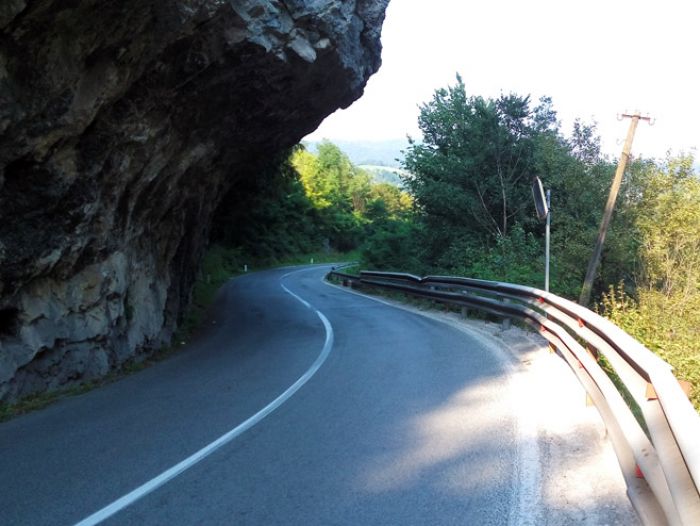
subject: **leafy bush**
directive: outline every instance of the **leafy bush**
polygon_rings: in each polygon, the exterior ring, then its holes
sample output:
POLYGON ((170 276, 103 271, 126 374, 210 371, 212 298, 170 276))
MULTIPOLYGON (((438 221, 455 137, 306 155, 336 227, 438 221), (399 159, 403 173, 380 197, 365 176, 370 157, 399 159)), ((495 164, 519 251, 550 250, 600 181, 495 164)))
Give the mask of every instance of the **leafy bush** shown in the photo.
POLYGON ((390 220, 382 223, 380 227, 367 237, 362 247, 362 262, 365 269, 396 270, 420 273, 422 267, 417 256, 419 252, 417 248, 418 240, 418 228, 413 222, 394 220, 390 220))
POLYGON ((636 191, 630 206, 638 246, 636 264, 638 268, 633 295, 627 293, 621 285, 611 289, 602 301, 601 309, 604 314, 673 366, 678 377, 693 384, 692 400, 696 408, 700 411, 700 180, 694 172, 692 156, 680 156, 668 159, 664 165, 648 164, 640 175, 636 191))
POLYGON ((426 271, 432 273, 437 272, 482 279, 517 283, 542 288, 544 283, 544 245, 532 233, 528 233, 518 224, 514 224, 508 235, 498 237, 492 246, 485 246, 468 238, 458 239, 445 249, 437 266, 426 271))
POLYGON ((624 292, 624 286, 611 287, 603 298, 599 308, 602 314, 673 366, 675 374, 679 379, 689 381, 692 385, 691 399, 696 409, 700 412, 700 296, 696 296, 692 301, 679 297, 669 297, 658 291, 650 290, 639 291, 639 301, 624 292))

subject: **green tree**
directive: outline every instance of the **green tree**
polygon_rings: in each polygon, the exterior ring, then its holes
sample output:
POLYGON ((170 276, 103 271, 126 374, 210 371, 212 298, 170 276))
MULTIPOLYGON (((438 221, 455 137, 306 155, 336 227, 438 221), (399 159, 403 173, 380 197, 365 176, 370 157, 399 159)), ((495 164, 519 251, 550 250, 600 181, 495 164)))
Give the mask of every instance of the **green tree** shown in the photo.
POLYGON ((404 192, 389 185, 374 184, 370 175, 352 164, 349 158, 335 145, 328 141, 323 141, 318 147, 318 154, 315 155, 303 149, 299 149, 292 155, 291 162, 298 172, 308 199, 313 203, 319 218, 318 229, 334 248, 345 250, 356 248, 363 240, 364 236, 375 233, 385 219, 396 217, 399 212, 404 212, 411 207, 411 198, 404 192))
POLYGON ((351 195, 351 189, 355 175, 355 168, 347 157, 339 148, 328 141, 324 141, 319 146, 318 155, 314 155, 304 149, 299 149, 292 155, 291 163, 298 172, 307 196, 313 204, 318 214, 317 229, 332 247, 341 250, 348 250, 356 247, 358 242, 359 228, 358 220, 353 213, 353 199, 351 195))
POLYGON ((315 225, 320 219, 317 210, 306 194, 298 173, 290 162, 290 152, 285 152, 264 165, 250 167, 251 172, 241 179, 241 183, 225 197, 218 209, 213 222, 211 240, 228 248, 235 248, 259 262, 272 262, 291 255, 302 254, 314 251, 321 245, 321 237, 315 225))
POLYGON ((366 238, 362 248, 363 267, 369 269, 405 271, 422 274, 426 269, 419 257, 420 251, 418 247, 421 237, 419 232, 420 226, 413 221, 396 219, 390 219, 385 217, 382 221, 375 225, 366 238))
MULTIPOLYGON (((370 206, 379 206, 384 211, 377 216, 380 217, 383 215, 394 219, 403 218, 408 218, 412 212, 413 206, 413 200, 409 194, 396 186, 388 183, 377 183, 370 186, 370 206)), ((369 216, 373 213, 368 212, 369 216)))
POLYGON ((689 156, 681 156, 667 160, 665 166, 652 168, 640 197, 636 205, 637 221, 641 241, 640 252, 640 278, 645 287, 660 291, 668 297, 675 296, 686 299, 700 296, 700 181, 693 170, 693 158, 689 156))
POLYGON ((539 107, 531 108, 529 97, 506 95, 493 99, 467 96, 463 81, 458 76, 456 85, 436 91, 432 100, 420 108, 419 126, 423 134, 423 143, 411 142, 404 162, 405 168, 414 175, 404 181, 415 197, 418 206, 431 223, 433 219, 445 225, 462 230, 467 227, 473 235, 487 241, 507 235, 512 224, 525 222, 531 203, 529 187, 534 170, 535 136, 547 132, 554 124, 549 101, 545 99, 539 107))
POLYGON ((516 226, 526 232, 538 229, 532 210, 531 181, 541 167, 537 148, 547 140, 560 149, 566 147, 558 137, 558 124, 550 99, 544 97, 534 108, 529 98, 512 94, 493 99, 467 95, 464 84, 459 76, 455 85, 435 92, 432 100, 421 107, 419 124, 423 137, 422 142, 410 142, 403 166, 412 174, 404 180, 413 197, 427 236, 423 244, 423 257, 430 265, 447 269, 470 264, 464 258, 498 245, 505 247, 512 231, 516 226))
MULTIPOLYGON (((540 285, 544 261, 531 250, 539 244, 543 253, 544 226, 535 219, 530 187, 533 177, 538 175, 552 192, 552 291, 572 297, 577 297, 593 246, 614 168, 613 164, 601 155, 597 126, 577 120, 569 137, 562 134, 551 99, 543 96, 536 105, 527 97, 510 94, 491 99, 468 95, 459 76, 455 85, 436 91, 432 99, 421 107, 419 126, 423 135, 422 142, 412 142, 406 154, 405 167, 411 174, 404 182, 412 194, 425 237, 421 245, 421 258, 435 270, 480 271, 482 277, 504 275, 496 261, 518 266, 519 270, 506 275, 521 276, 528 283, 540 285), (522 264, 515 264, 518 257, 524 258, 522 264), (512 258, 505 251, 513 251, 512 258)), ((618 211, 607 240, 596 290, 600 293, 612 282, 632 280, 637 242, 629 206, 626 202, 618 211)), ((631 169, 631 175, 626 180, 627 202, 638 192, 639 180, 631 169)))
POLYGON ((355 167, 347 156, 334 144, 326 140, 318 145, 318 154, 314 155, 304 149, 297 150, 292 158, 292 164, 298 171, 308 197, 319 209, 333 207, 350 212, 355 208, 360 209, 366 204, 366 196, 369 192, 369 176, 355 167))
POLYGON ((694 386, 692 400, 700 411, 700 180, 693 169, 692 156, 681 155, 667 160, 662 166, 646 162, 637 173, 633 192, 629 191, 629 215, 636 229, 637 249, 635 287, 618 286, 612 289, 603 299, 600 307, 604 314, 674 366, 677 377, 690 381, 694 386))
MULTIPOLYGON (((552 193, 552 281, 551 286, 553 291, 573 298, 577 297, 586 271, 586 264, 592 252, 614 168, 612 164, 600 156, 600 141, 595 124, 586 124, 576 120, 571 136, 565 139, 560 132, 542 134, 537 137, 535 148, 535 172, 552 193)), ((630 261, 630 253, 622 255, 626 237, 619 235, 625 224, 618 213, 606 243, 601 273, 615 282, 625 278, 625 270, 619 265, 620 259, 630 261)), ((543 233, 543 225, 537 227, 538 236, 543 233)))

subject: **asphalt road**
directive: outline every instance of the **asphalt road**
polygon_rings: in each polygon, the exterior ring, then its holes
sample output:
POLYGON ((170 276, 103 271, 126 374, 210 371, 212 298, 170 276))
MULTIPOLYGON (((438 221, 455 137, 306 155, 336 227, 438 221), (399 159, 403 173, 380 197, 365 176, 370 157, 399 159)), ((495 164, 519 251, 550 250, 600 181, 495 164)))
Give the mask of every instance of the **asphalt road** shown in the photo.
POLYGON ((513 408, 512 363, 478 339, 440 322, 329 286, 320 280, 329 267, 282 269, 246 275, 230 281, 221 293, 206 331, 192 344, 168 360, 98 390, 60 402, 44 410, 0 424, 0 525, 73 525, 79 523, 185 525, 342 525, 495 524, 524 523, 527 507, 525 454, 513 408), (167 472, 189 457, 181 473, 167 472), (224 444, 205 449, 223 435, 224 444))

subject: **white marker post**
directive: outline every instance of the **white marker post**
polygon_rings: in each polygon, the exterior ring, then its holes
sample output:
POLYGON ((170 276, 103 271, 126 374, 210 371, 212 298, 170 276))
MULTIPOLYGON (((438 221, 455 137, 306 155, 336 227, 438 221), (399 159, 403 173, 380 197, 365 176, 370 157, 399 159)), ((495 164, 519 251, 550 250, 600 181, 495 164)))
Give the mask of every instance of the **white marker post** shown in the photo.
POLYGON ((546 224, 546 242, 545 265, 545 291, 549 293, 550 269, 550 236, 551 214, 551 191, 549 188, 546 192, 547 213, 546 224))
POLYGON ((538 218, 541 220, 546 220, 546 236, 545 259, 545 291, 549 293, 550 256, 550 235, 551 213, 550 207, 551 191, 547 189, 546 198, 541 180, 537 177, 535 177, 532 184, 532 191, 538 218))

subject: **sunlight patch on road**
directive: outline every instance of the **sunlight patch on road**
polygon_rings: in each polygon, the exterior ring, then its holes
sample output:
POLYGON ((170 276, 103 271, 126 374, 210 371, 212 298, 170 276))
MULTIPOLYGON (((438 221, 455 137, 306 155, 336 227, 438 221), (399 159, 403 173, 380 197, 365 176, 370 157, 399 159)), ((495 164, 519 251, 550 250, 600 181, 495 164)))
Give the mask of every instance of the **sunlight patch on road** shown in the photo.
POLYGON ((397 451, 390 451, 378 458, 374 458, 364 470, 360 484, 368 491, 375 492, 397 491, 420 483, 437 485, 455 495, 463 495, 465 491, 501 484, 512 476, 511 467, 516 450, 513 438, 502 435, 516 432, 511 412, 508 388, 504 389, 504 378, 496 378, 467 386, 435 410, 414 417, 396 430, 406 446, 397 451), (502 448, 504 441, 507 449, 502 448))

